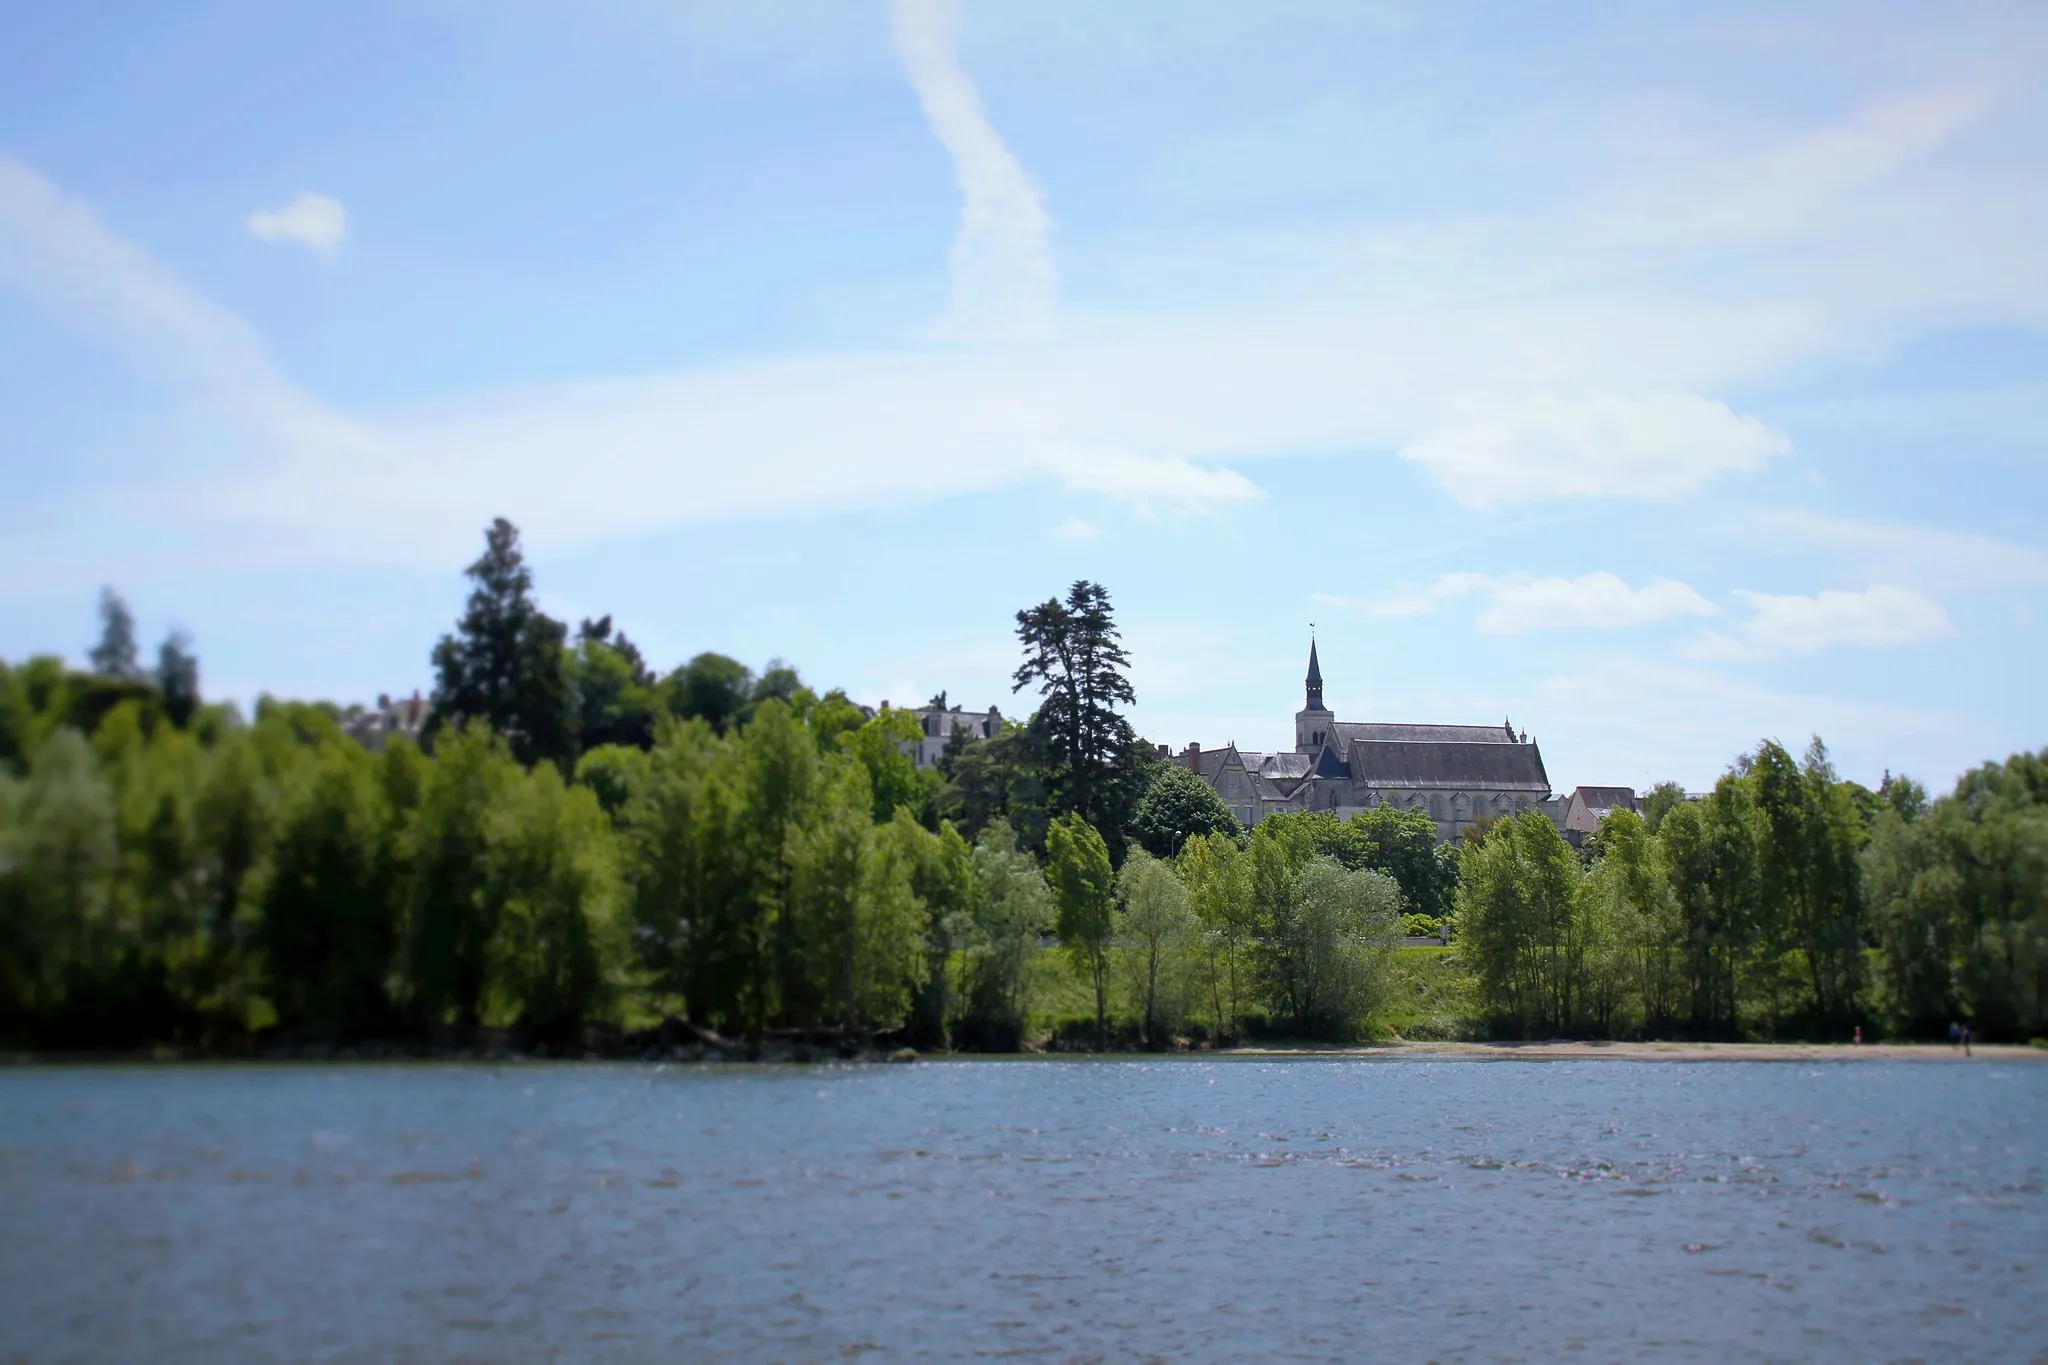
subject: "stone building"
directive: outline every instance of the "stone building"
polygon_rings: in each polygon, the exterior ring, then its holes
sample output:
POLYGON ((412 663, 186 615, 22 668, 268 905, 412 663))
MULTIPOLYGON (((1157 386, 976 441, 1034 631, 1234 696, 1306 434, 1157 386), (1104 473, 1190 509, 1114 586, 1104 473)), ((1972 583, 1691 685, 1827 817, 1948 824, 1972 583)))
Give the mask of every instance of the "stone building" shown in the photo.
POLYGON ((1473 823, 1541 807, 1552 795, 1538 746, 1505 722, 1500 726, 1340 722, 1326 706, 1317 650, 1312 641, 1304 707, 1296 714, 1294 751, 1270 754, 1241 750, 1234 743, 1216 751, 1192 743, 1175 759, 1204 779, 1247 827, 1279 811, 1325 810, 1343 817, 1380 804, 1426 811, 1436 823, 1439 840, 1452 840, 1473 823))
POLYGON ((394 699, 386 694, 379 694, 374 708, 350 707, 341 720, 343 730, 371 752, 381 751, 391 737, 403 737, 417 744, 428 714, 428 708, 419 691, 415 690, 410 699, 394 699))
POLYGON ((1632 788, 1581 785, 1561 801, 1558 822, 1562 832, 1576 845, 1586 836, 1597 833, 1602 823, 1611 811, 1618 808, 1641 812, 1643 805, 1632 788))
POLYGON ((910 713, 918 719, 922 733, 912 752, 915 767, 922 769, 934 767, 955 731, 962 731, 970 739, 991 739, 1000 732, 1004 719, 993 704, 984 712, 968 712, 958 705, 948 705, 947 693, 942 692, 921 707, 910 708, 910 713))

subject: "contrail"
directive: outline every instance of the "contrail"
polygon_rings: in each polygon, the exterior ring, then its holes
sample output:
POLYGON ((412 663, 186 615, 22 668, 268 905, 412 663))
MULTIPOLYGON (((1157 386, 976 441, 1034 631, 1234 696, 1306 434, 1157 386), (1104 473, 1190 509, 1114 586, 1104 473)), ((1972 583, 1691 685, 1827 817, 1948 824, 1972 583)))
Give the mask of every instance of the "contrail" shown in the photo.
POLYGON ((1025 340, 1046 335, 1052 328, 1057 279, 1048 244, 1052 223, 1039 188, 990 123, 973 82, 960 64, 957 47, 959 12, 956 0, 895 0, 894 42, 932 131, 951 156, 962 201, 961 221, 949 253, 953 306, 946 331, 965 340, 1025 340))

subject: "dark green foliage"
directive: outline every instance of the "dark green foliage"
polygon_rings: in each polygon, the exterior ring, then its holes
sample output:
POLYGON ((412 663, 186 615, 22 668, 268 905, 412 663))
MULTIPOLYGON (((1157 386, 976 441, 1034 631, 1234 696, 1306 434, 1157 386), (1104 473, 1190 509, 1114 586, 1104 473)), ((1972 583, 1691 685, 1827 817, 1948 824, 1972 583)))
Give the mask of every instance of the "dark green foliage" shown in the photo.
POLYGON ((1861 878, 1857 860, 1864 829, 1850 794, 1835 778, 1824 746, 1815 739, 1802 767, 1782 747, 1768 741, 1760 745, 1751 766, 1759 828, 1759 862, 1763 901, 1776 912, 1767 926, 1778 937, 1778 946, 1795 948, 1803 955, 1812 990, 1811 1001, 1818 1024, 1844 1027, 1853 1020, 1864 967, 1861 934, 1864 921, 1861 878))
POLYGON ((754 680, 750 671, 738 661, 717 653, 701 653, 670 675, 665 684, 667 710, 676 717, 703 720, 721 735, 745 718, 753 700, 754 680))
POLYGON ((90 652, 89 660, 93 673, 108 679, 136 681, 141 678, 134 618, 123 598, 111 586, 102 590, 100 605, 102 628, 100 640, 90 652))
POLYGON ((183 730, 190 724, 200 704, 199 660, 190 652, 191 639, 182 632, 174 632, 161 643, 155 679, 165 716, 175 726, 183 730))
POLYGON ((583 621, 569 664, 578 712, 578 743, 585 752, 605 746, 624 746, 644 750, 652 747, 656 722, 662 710, 657 681, 637 647, 622 633, 614 633, 609 615, 596 621, 583 621))
POLYGON ((383 849, 390 818, 371 758, 353 746, 325 746, 296 777, 284 805, 261 905, 260 945, 267 968, 267 988, 281 1025, 290 1030, 315 1025, 352 1035, 379 1031, 390 1023, 385 986, 396 942, 396 917, 383 849))
POLYGON ((1645 797, 1643 817, 1651 834, 1657 833, 1664 818, 1674 810, 1686 803, 1686 795, 1681 784, 1667 781, 1656 785, 1645 797))
POLYGON ((486 552, 465 571, 475 585, 455 634, 443 638, 432 654, 437 676, 429 725, 431 735, 479 720, 504 739, 521 764, 548 761, 567 768, 576 756, 577 705, 563 624, 541 613, 532 598, 532 576, 520 552, 518 530, 501 517, 488 529, 486 552))
POLYGON ((1584 1026, 1588 991, 1586 923, 1576 913, 1581 875, 1577 859, 1548 817, 1538 811, 1527 811, 1495 824, 1482 843, 1466 850, 1457 897, 1456 921, 1463 954, 1471 961, 1493 1023, 1509 1031, 1540 1036, 1564 1034, 1584 1026))
POLYGON ((1054 816, 1077 815, 1121 844, 1122 835, 1151 775, 1134 751, 1140 747, 1119 707, 1133 703, 1134 692, 1125 674, 1129 659, 1121 644, 1106 589, 1083 579, 1073 585, 1064 601, 1054 598, 1017 614, 1017 635, 1025 656, 1012 681, 1015 691, 1037 684, 1042 700, 1027 728, 1036 765, 1044 778, 1047 808, 1054 816))
POLYGON ((1987 1036, 2019 1040, 2048 1030, 2048 750, 1978 767, 1960 779, 1954 792, 1928 806, 1916 783, 1887 782, 1888 808, 1878 816, 1864 859, 1880 953, 1880 995, 1886 1014, 1904 1031, 1937 1036, 1952 1022, 1967 1022, 1987 1036))
POLYGON ((1434 821, 1425 810, 1399 810, 1385 804, 1364 809, 1337 826, 1320 846, 1320 851, 1350 869, 1379 871, 1393 878, 1409 911, 1439 919, 1450 914, 1459 877, 1455 846, 1436 844, 1434 821))
POLYGON ((1210 785, 1178 763, 1159 764, 1144 795, 1138 803, 1130 825, 1131 837, 1157 859, 1177 856, 1188 839, 1213 834, 1237 835, 1240 827, 1235 817, 1210 785))
POLYGON ((469 1027, 481 1022, 491 941, 496 929, 496 906, 490 896, 490 825, 518 771, 503 745, 479 723, 443 738, 432 771, 423 787, 410 836, 413 873, 407 908, 407 975, 410 1009, 422 1023, 431 1025, 450 1020, 469 1027))

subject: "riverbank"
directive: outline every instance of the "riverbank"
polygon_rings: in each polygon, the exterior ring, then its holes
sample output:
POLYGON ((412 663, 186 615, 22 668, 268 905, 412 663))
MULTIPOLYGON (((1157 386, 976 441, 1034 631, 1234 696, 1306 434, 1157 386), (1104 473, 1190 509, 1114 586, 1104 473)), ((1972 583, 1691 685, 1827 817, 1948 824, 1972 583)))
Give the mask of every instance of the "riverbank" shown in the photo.
POLYGON ((1256 1057, 1334 1057, 1366 1060, 1449 1059, 1541 1061, 1590 1060, 1661 1062, 1744 1061, 1753 1062, 1802 1062, 1909 1061, 1918 1062, 2011 1061, 2048 1062, 2048 1049, 2016 1044, 1973 1044, 1970 1054, 1942 1043, 1894 1043, 1848 1044, 1660 1041, 1634 1042, 1557 1040, 1520 1042, 1402 1042, 1355 1048, 1240 1047, 1209 1055, 1256 1057))

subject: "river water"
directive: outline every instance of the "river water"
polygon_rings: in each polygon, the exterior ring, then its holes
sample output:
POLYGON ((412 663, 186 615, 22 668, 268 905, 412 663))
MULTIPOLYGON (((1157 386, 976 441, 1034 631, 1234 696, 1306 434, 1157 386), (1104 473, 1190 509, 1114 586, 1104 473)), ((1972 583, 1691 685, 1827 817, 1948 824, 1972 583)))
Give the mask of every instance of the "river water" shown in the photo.
POLYGON ((925 1063, 901 1067, 652 1068, 571 1065, 17 1070, 0 1074, 0 1361, 811 1360, 928 1358, 1430 1360, 2026 1360, 2048 1356, 2048 1066, 2019 1063, 1730 1063, 1160 1060, 925 1063))

